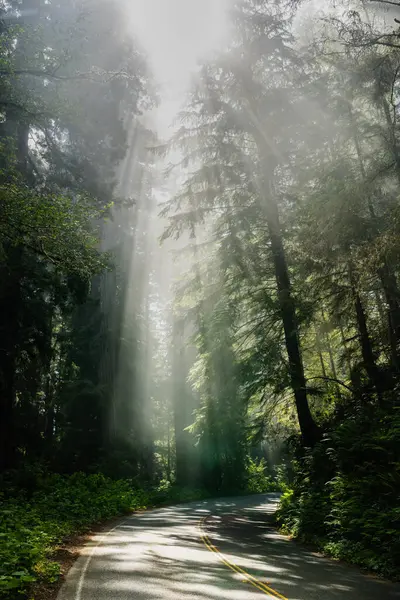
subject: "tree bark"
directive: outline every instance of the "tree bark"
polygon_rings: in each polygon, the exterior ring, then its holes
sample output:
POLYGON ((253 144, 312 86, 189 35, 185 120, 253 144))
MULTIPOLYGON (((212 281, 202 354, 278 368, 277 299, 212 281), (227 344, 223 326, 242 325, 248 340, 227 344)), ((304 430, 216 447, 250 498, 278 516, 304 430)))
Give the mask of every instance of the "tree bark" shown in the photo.
POLYGON ((21 303, 20 274, 20 269, 22 252, 21 248, 11 248, 7 255, 7 268, 3 267, 0 272, 3 283, 0 295, 0 472, 13 467, 15 458, 14 430, 15 378, 21 303))
MULTIPOLYGON (((395 275, 389 266, 386 257, 383 257, 383 266, 376 271, 381 283, 388 309, 388 331, 390 344, 392 364, 397 370, 399 367, 399 353, 398 349, 400 344, 400 297, 397 283, 395 275)), ((391 149, 396 169, 397 176, 400 182, 400 157, 394 133, 394 129, 389 106, 382 93, 382 104, 387 125, 389 130, 391 149)), ((363 183, 367 187, 368 183, 361 146, 356 123, 353 114, 351 101, 348 105, 349 120, 363 183)), ((375 211, 370 195, 366 191, 367 197, 367 205, 371 220, 375 229, 377 223, 375 211)))
POLYGON ((0 382, 0 473, 13 467, 15 458, 14 443, 14 422, 13 418, 15 395, 14 383, 15 363, 14 356, 11 350, 3 347, 0 350, 0 361, 1 365, 0 382))
POLYGON ((329 331, 325 326, 326 325, 325 312, 323 306, 321 312, 321 313, 324 326, 324 335, 328 351, 330 365, 333 378, 336 380, 338 379, 337 374, 332 348, 330 340, 329 331))
POLYGON ((322 374, 325 379, 327 376, 325 365, 322 353, 318 343, 317 341, 317 350, 320 362, 322 374))
POLYGON ((375 389, 379 400, 381 399, 382 386, 379 371, 376 364, 371 341, 368 330, 366 315, 364 309, 360 295, 356 287, 354 272, 351 264, 349 262, 349 274, 355 309, 357 326, 359 337, 362 357, 364 366, 370 382, 375 389))
POLYGON ((344 334, 343 326, 341 322, 339 324, 339 329, 341 338, 341 342, 345 352, 345 359, 348 371, 348 375, 350 379, 351 378, 352 368, 351 362, 349 358, 347 347, 346 338, 344 334))
POLYGON ((171 483, 171 449, 170 430, 170 423, 168 417, 167 418, 167 474, 167 481, 171 483))
POLYGON ((378 273, 388 308, 388 329, 391 352, 392 365, 397 369, 399 369, 399 356, 400 334, 400 312, 399 291, 395 275, 393 274, 385 261, 383 266, 379 269, 378 273))
POLYGON ((185 434, 186 420, 184 401, 186 391, 185 380, 184 350, 182 336, 178 330, 178 328, 175 323, 173 337, 174 350, 173 357, 173 367, 172 371, 173 375, 173 395, 172 399, 174 423, 175 445, 175 477, 178 484, 185 485, 188 479, 187 448, 186 438, 185 434))
POLYGON ((280 308, 289 363, 289 369, 291 384, 293 390, 300 429, 304 446, 313 447, 319 438, 319 431, 311 413, 308 401, 305 377, 299 339, 299 329, 295 306, 291 290, 291 284, 281 230, 278 208, 271 185, 270 184, 265 202, 267 221, 269 233, 280 308))

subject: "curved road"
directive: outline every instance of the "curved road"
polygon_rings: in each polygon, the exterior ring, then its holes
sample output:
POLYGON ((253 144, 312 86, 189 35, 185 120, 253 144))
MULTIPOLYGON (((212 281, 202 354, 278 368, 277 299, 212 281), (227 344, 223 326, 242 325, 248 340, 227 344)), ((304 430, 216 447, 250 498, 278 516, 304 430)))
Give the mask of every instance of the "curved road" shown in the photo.
POLYGON ((400 600, 400 586, 377 580, 362 574, 356 569, 339 564, 304 549, 277 533, 269 523, 278 501, 278 494, 265 495, 197 502, 133 515, 120 522, 115 528, 95 536, 72 568, 57 600, 259 600, 263 598, 286 600, 400 600))

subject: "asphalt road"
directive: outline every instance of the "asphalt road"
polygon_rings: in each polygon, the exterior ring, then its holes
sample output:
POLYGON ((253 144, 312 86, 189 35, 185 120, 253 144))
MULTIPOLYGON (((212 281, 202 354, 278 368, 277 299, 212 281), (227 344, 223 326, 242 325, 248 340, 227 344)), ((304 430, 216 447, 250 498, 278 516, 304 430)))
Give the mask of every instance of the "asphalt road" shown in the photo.
POLYGON ((400 600, 400 586, 376 580, 363 574, 357 569, 333 562, 305 549, 277 533, 269 523, 279 497, 275 494, 198 502, 147 512, 125 518, 115 528, 96 535, 72 568, 57 600, 259 600, 263 597, 293 600, 400 600))

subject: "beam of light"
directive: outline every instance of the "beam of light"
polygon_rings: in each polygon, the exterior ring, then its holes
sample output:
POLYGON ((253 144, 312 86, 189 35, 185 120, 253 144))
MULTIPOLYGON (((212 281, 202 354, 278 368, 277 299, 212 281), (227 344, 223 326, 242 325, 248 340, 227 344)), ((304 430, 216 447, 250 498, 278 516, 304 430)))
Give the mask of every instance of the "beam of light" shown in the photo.
POLYGON ((196 70, 198 60, 205 58, 224 43, 227 32, 227 25, 226 11, 229 0, 124 0, 128 3, 126 9, 130 19, 132 29, 147 53, 156 80, 162 87, 161 93, 162 99, 161 106, 154 113, 155 124, 160 135, 167 136, 171 122, 182 104, 192 75, 196 70))

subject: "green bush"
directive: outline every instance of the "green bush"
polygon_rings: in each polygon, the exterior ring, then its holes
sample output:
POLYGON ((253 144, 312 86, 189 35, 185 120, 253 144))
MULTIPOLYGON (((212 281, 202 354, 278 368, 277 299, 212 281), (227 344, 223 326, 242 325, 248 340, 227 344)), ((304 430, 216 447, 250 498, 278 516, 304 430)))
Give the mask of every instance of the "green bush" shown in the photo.
POLYGON ((322 442, 298 464, 298 471, 292 490, 282 495, 277 518, 283 531, 301 540, 312 542, 329 555, 358 565, 393 579, 400 579, 400 510, 399 506, 400 488, 400 412, 395 408, 390 414, 375 413, 351 418, 343 422, 322 442))
POLYGON ((277 481, 270 475, 268 475, 267 466, 264 458, 261 458, 258 462, 250 458, 248 458, 246 473, 247 478, 246 485, 246 491, 253 494, 270 492, 281 491, 281 487, 277 481))
POLYGON ((196 489, 174 485, 167 481, 162 481, 156 489, 152 489, 149 495, 149 503, 153 506, 159 506, 166 503, 171 504, 169 503, 175 504, 183 502, 189 502, 209 498, 210 494, 206 489, 196 489))

